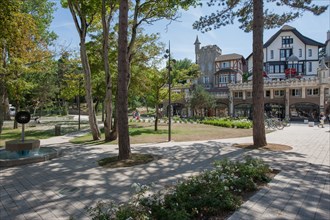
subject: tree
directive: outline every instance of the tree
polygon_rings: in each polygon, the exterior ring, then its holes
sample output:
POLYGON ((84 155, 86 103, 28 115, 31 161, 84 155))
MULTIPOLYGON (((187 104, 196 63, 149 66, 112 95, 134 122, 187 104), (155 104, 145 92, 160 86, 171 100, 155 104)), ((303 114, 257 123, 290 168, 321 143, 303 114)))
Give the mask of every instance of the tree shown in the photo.
POLYGON ((158 129, 158 121, 160 114, 159 110, 159 106, 162 102, 167 96, 168 92, 165 86, 168 82, 168 73, 167 69, 159 70, 156 68, 150 68, 148 72, 149 77, 148 78, 147 85, 148 83, 148 89, 146 93, 147 95, 146 97, 147 101, 155 107, 155 119, 154 130, 157 131, 158 129))
POLYGON ((118 123, 118 136, 119 154, 118 158, 121 160, 130 158, 131 154, 130 143, 128 129, 128 83, 127 76, 129 71, 128 48, 128 10, 129 12, 128 0, 121 0, 119 10, 119 20, 118 43, 118 79, 116 107, 117 118, 120 123, 118 123))
POLYGON ((113 112, 112 107, 112 82, 110 69, 109 64, 109 37, 110 23, 117 6, 117 1, 109 0, 111 1, 102 0, 102 14, 101 12, 103 35, 103 40, 102 47, 103 51, 102 55, 104 67, 105 77, 105 101, 104 99, 105 111, 104 129, 105 137, 105 141, 111 141, 116 139, 116 138, 111 131, 112 127, 112 116, 113 112))
POLYGON ((193 63, 192 61, 186 58, 182 60, 175 60, 177 61, 173 64, 172 79, 172 83, 176 83, 185 84, 189 82, 193 79, 195 79, 199 77, 200 73, 200 69, 198 65, 198 64, 193 63))
POLYGON ((210 6, 217 6, 222 9, 210 15, 202 17, 192 25, 197 30, 207 31, 231 24, 233 24, 235 17, 241 24, 240 28, 247 32, 253 31, 253 115, 253 139, 255 147, 262 147, 267 145, 265 133, 264 118, 264 102, 263 91, 264 85, 262 73, 263 71, 263 32, 264 28, 268 29, 281 26, 287 22, 292 21, 302 15, 305 11, 311 12, 315 15, 319 15, 327 10, 328 6, 320 6, 312 4, 312 0, 267 0, 268 6, 279 7, 288 6, 291 11, 278 14, 273 11, 268 9, 264 10, 263 0, 210 0, 207 4, 210 6))
MULTIPOLYGON (((196 0, 184 0, 186 1, 172 0, 161 1, 153 0, 143 1, 139 0, 135 0, 135 3, 132 7, 134 8, 132 14, 130 41, 128 43, 128 35, 127 28, 129 27, 126 19, 126 13, 128 14, 128 1, 126 0, 120 0, 119 21, 118 52, 118 80, 116 104, 117 118, 120 123, 118 124, 119 140, 119 159, 127 159, 130 155, 128 125, 127 92, 128 88, 121 87, 125 85, 128 87, 130 83, 131 73, 130 65, 135 53, 135 44, 139 26, 144 23, 151 23, 157 20, 166 19, 175 20, 178 11, 180 7, 183 8, 188 9, 188 7, 196 2, 196 0), (127 49, 123 49, 123 45, 127 45, 127 49), (126 56, 123 55, 123 51, 126 51, 126 56), (125 80, 123 74, 127 74, 125 80), (127 66, 126 63, 125 59, 127 59, 127 66)), ((128 21, 128 15, 127 16, 128 21)))
POLYGON ((92 23, 97 10, 98 5, 96 1, 87 2, 83 0, 67 0, 67 2, 62 0, 62 5, 69 8, 75 24, 78 33, 80 38, 80 53, 81 61, 84 73, 84 77, 85 95, 88 111, 89 119, 89 123, 93 138, 93 140, 100 140, 100 131, 97 123, 95 110, 93 104, 92 88, 91 79, 91 71, 88 56, 86 50, 86 40, 87 32, 89 27, 92 23))
POLYGON ((6 78, 8 73, 7 69, 8 55, 8 41, 10 41, 16 30, 14 29, 12 25, 15 21, 14 14, 18 13, 19 3, 15 0, 8 1, 0 1, 0 50, 1 54, 0 73, 0 133, 1 135, 4 120, 10 118, 9 112, 8 90, 7 92, 6 85, 7 80, 6 78))
POLYGON ((4 0, 0 2, 0 50, 1 54, 0 83, 0 133, 4 116, 2 113, 8 112, 8 98, 15 102, 15 106, 19 111, 20 105, 25 100, 24 96, 28 94, 30 90, 35 86, 29 82, 24 80, 26 75, 32 72, 36 73, 35 69, 40 69, 40 65, 34 65, 37 63, 42 63, 51 56, 47 48, 48 44, 56 37, 53 33, 51 38, 46 37, 42 38, 42 34, 48 33, 48 27, 51 22, 54 3, 48 2, 48 0, 39 0, 36 2, 47 4, 47 8, 41 7, 34 7, 37 3, 32 0, 21 1, 15 0, 4 0), (39 16, 42 15, 43 19, 39 16))
POLYGON ((215 106, 215 98, 212 96, 207 92, 205 90, 202 86, 198 85, 194 88, 194 89, 192 97, 190 100, 190 105, 194 112, 194 116, 195 114, 196 116, 197 110, 209 109, 215 106))

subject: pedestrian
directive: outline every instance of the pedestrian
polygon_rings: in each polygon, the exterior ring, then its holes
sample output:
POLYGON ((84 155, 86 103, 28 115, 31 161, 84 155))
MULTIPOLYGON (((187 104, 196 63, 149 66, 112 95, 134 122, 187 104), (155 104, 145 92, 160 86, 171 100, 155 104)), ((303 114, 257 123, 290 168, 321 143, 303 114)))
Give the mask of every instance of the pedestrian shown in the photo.
POLYGON ((324 128, 324 122, 326 118, 325 114, 322 112, 320 114, 320 120, 319 118, 320 122, 318 125, 318 127, 324 128))

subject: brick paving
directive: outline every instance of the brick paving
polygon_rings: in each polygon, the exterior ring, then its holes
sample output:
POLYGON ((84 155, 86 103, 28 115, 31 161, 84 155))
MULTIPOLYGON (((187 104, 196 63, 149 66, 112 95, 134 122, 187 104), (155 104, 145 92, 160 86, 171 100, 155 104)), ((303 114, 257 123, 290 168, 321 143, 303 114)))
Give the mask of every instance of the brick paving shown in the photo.
POLYGON ((1 168, 0 173, 0 219, 49 219, 68 219, 72 217, 76 219, 89 219, 84 208, 95 205, 97 201, 106 201, 113 200, 119 202, 127 201, 133 193, 131 186, 134 183, 148 184, 154 182, 158 188, 174 183, 179 179, 211 167, 212 161, 226 157, 236 159, 249 155, 262 158, 273 167, 282 170, 267 187, 262 189, 241 206, 229 219, 233 220, 246 219, 326 219, 330 219, 330 135, 329 128, 309 127, 305 124, 294 124, 282 130, 267 134, 268 143, 286 144, 293 147, 292 151, 282 152, 272 152, 268 151, 236 149, 230 146, 234 143, 247 143, 252 142, 252 137, 192 142, 178 142, 132 145, 132 152, 148 152, 160 155, 161 159, 148 164, 128 168, 106 169, 99 167, 95 161, 101 158, 117 154, 118 149, 116 145, 79 146, 66 143, 71 138, 67 136, 42 140, 42 145, 60 148, 65 152, 63 156, 49 161, 9 168, 1 168))

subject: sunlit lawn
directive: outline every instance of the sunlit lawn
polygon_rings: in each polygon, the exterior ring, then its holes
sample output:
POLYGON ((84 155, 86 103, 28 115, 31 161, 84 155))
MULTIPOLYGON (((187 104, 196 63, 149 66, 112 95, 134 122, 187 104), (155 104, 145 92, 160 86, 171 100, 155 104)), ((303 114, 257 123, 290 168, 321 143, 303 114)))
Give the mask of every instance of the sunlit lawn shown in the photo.
MULTIPOLYGON (((210 125, 185 123, 172 123, 171 130, 171 140, 179 142, 184 141, 188 141, 209 140, 230 138, 250 136, 252 135, 252 129, 239 129, 219 127, 210 125)), ((168 142, 168 124, 164 123, 158 124, 158 130, 154 132, 154 123, 148 122, 132 122, 129 124, 130 142, 131 144, 146 143, 151 143, 168 142)), ((26 127, 25 134, 26 139, 46 139, 54 136, 54 124, 58 124, 60 122, 46 122, 43 124, 39 124, 35 127, 26 127)), ((21 139, 21 126, 17 129, 12 129, 6 126, 0 136, 0 147, 4 147, 6 141, 16 139, 21 139)), ((92 136, 89 132, 88 134, 78 137, 71 140, 72 143, 94 145, 101 144, 105 144, 104 139, 104 134, 102 133, 101 140, 95 141, 92 140, 92 136)), ((61 122, 62 126, 61 129, 61 134, 63 135, 68 133, 77 131, 77 126, 75 122, 61 122)), ((109 143, 110 144, 117 144, 117 140, 109 143)), ((88 128, 88 124, 83 124, 84 128, 88 128)))
MULTIPOLYGON (((29 124, 26 125, 24 130, 24 135, 26 140, 31 139, 45 139, 56 136, 55 135, 55 124, 60 124, 62 125, 61 129, 61 133, 62 135, 70 133, 77 131, 77 122, 67 121, 43 121, 42 124, 37 124, 36 126, 32 126, 29 124)), ((12 129, 13 125, 13 122, 10 122, 10 124, 8 124, 4 127, 2 132, 0 135, 0 148, 5 146, 5 142, 11 140, 21 140, 22 130, 22 125, 18 125, 18 129, 12 129)), ((82 127, 86 127, 85 123, 84 125, 83 123, 82 127)))
MULTIPOLYGON (((208 125, 201 124, 181 123, 173 123, 171 129, 171 140, 181 142, 179 141, 209 140, 230 138, 250 136, 252 135, 252 129, 241 129, 227 128, 208 125)), ((158 131, 154 131, 154 123, 129 123, 130 143, 134 144, 143 143, 149 143, 164 142, 168 141, 168 124, 162 123, 158 125, 158 131)), ((86 134, 86 135, 72 139, 70 142, 80 144, 104 144, 104 136, 102 133, 102 139, 97 141, 93 141, 91 134, 86 134)), ((109 144, 116 144, 118 141, 114 141, 109 144)))
MULTIPOLYGON (((45 139, 54 136, 54 129, 47 129, 43 130, 27 130, 23 133, 25 134, 25 139, 45 139)), ((21 139, 22 129, 20 128, 16 129, 4 129, 2 133, 1 135, 0 133, 0 147, 4 147, 5 143, 5 141, 17 139, 19 140, 21 139)))

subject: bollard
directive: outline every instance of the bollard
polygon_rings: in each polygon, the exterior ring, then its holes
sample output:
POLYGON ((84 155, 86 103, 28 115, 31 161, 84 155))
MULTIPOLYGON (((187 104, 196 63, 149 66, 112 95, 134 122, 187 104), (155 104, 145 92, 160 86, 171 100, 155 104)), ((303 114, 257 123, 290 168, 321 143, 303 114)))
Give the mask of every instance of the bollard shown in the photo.
POLYGON ((61 134, 61 125, 55 125, 55 136, 60 136, 61 134))

